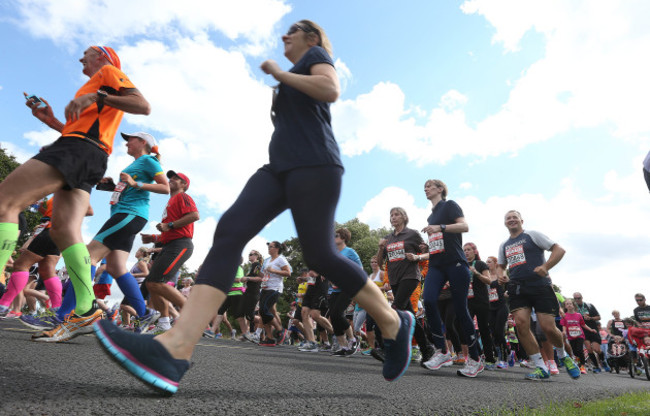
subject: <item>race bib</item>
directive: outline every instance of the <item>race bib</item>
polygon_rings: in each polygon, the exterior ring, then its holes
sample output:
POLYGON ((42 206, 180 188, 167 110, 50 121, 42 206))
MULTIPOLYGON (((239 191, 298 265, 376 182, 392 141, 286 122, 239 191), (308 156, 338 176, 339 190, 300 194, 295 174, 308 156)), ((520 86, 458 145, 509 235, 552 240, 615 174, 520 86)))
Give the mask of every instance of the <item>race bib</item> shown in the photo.
POLYGON ((429 251, 430 254, 435 254, 439 253, 444 252, 444 241, 442 232, 440 232, 429 235, 428 239, 429 251))
POLYGON ((38 225, 34 232, 34 237, 38 236, 49 224, 50 222, 48 221, 44 223, 38 225))
POLYGON ((267 273, 265 273, 262 278, 261 287, 263 288, 267 287, 268 281, 270 277, 271 276, 267 273))
POLYGON ((569 326, 568 329, 569 336, 573 338, 577 338, 582 336, 582 329, 578 326, 569 326))
POLYGON ((498 293, 496 288, 490 288, 488 292, 489 301, 492 302, 498 301, 499 299, 498 293))
POLYGON ((621 330, 625 329, 625 325, 624 322, 620 321, 615 321, 614 323, 614 327, 620 330, 621 330))
POLYGON ((401 261, 406 259, 405 251, 404 246, 404 241, 399 241, 394 243, 389 244, 386 248, 389 262, 401 261))
POLYGON ((121 194, 126 187, 128 185, 124 182, 120 181, 115 187, 115 188, 110 200, 110 204, 113 205, 117 204, 119 201, 121 194))
POLYGON ((474 295, 473 286, 472 282, 470 282, 468 290, 468 299, 470 299, 474 298, 474 295))
POLYGON ((506 247, 505 252, 509 268, 526 263, 525 255, 523 249, 523 245, 515 245, 506 247))

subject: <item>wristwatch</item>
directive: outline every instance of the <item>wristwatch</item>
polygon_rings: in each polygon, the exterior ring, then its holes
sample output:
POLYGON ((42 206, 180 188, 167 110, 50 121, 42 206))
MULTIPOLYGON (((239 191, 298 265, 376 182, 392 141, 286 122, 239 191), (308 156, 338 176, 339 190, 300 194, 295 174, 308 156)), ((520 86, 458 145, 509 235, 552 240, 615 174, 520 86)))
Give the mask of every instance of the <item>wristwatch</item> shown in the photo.
POLYGON ((441 231, 443 234, 446 230, 446 225, 444 224, 440 224, 441 231))
POLYGON ((136 183, 136 187, 141 189, 143 187, 144 183, 140 181, 137 181, 136 183))
POLYGON ((106 92, 102 90, 98 90, 96 94, 97 94, 97 103, 103 103, 104 99, 109 95, 106 92))
POLYGON ((174 229, 174 224, 173 222, 169 222, 168 225, 168 226, 170 229, 174 229))

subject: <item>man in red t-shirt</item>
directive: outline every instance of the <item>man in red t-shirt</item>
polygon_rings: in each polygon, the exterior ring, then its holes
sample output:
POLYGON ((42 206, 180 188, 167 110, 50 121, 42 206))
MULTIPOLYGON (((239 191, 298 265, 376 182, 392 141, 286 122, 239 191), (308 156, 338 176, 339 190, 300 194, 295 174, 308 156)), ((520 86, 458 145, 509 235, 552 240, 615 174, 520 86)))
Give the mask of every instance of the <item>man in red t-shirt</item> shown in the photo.
POLYGON ((162 249, 156 257, 145 282, 151 297, 152 306, 161 313, 154 334, 163 332, 171 328, 169 317, 169 310, 168 301, 178 307, 183 307, 185 300, 184 296, 174 287, 168 284, 175 276, 182 266, 191 256, 193 252, 193 245, 192 241, 194 229, 193 223, 199 219, 199 213, 193 199, 186 192, 190 184, 190 180, 185 174, 168 171, 167 175, 169 182, 171 196, 163 214, 162 220, 156 227, 162 234, 142 234, 143 243, 157 243, 162 249))

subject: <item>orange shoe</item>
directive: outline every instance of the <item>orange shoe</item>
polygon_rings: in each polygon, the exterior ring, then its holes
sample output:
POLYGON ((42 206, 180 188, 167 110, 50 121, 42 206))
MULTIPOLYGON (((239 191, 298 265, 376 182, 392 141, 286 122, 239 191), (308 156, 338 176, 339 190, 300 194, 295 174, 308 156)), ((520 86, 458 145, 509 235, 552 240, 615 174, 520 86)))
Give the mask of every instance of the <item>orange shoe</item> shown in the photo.
POLYGON ((41 332, 32 336, 32 341, 39 342, 60 342, 67 341, 77 336, 93 332, 92 324, 105 316, 103 312, 94 301, 92 308, 86 313, 82 315, 78 315, 73 312, 67 315, 63 323, 51 330, 41 332))

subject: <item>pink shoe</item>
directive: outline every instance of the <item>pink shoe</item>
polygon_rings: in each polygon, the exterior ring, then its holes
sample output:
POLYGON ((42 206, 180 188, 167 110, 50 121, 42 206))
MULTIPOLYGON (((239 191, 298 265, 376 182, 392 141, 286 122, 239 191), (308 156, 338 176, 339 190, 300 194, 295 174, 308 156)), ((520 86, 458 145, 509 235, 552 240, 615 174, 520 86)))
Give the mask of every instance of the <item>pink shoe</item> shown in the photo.
POLYGON ((20 318, 22 316, 22 312, 19 312, 9 311, 5 316, 3 319, 7 320, 11 320, 20 318))
POLYGON ((547 365, 548 365, 550 371, 549 371, 551 375, 555 375, 559 374, 559 370, 555 361, 553 360, 554 361, 549 361, 547 365))

